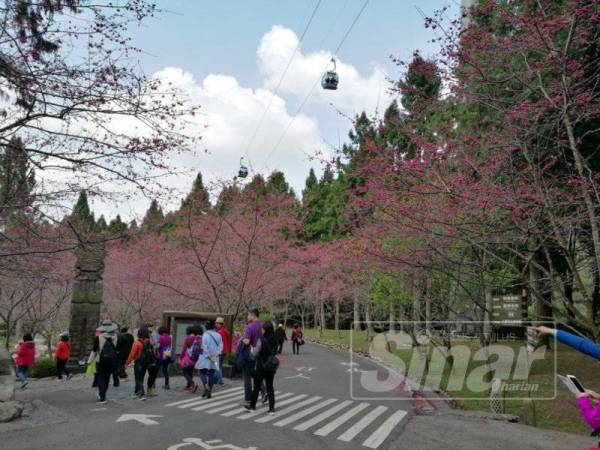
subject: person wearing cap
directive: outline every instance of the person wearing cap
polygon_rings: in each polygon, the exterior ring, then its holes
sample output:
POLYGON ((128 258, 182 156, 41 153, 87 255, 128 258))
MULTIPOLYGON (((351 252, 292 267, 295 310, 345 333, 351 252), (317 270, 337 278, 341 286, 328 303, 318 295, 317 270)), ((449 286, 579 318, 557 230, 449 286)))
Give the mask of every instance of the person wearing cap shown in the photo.
POLYGON ((223 317, 217 317, 215 323, 217 333, 221 336, 222 344, 223 345, 221 354, 219 356, 219 362, 217 370, 215 372, 215 385, 224 385, 223 374, 222 368, 226 357, 231 351, 231 335, 225 326, 225 322, 223 317))
POLYGON ((280 323, 275 331, 275 336, 277 344, 277 354, 281 354, 282 352, 284 342, 287 340, 287 336, 285 330, 285 329, 282 323, 280 323))
POLYGON ((67 369, 66 365, 70 357, 70 336, 68 332, 63 332, 60 336, 60 340, 57 345, 55 351, 56 365, 57 377, 59 380, 63 380, 63 372, 66 376, 68 381, 72 376, 67 369))
POLYGON ((88 361, 88 365, 96 361, 96 369, 98 393, 98 403, 105 404, 110 378, 116 372, 118 364, 118 355, 117 351, 118 345, 118 325, 109 320, 105 320, 97 330, 100 334, 95 338, 92 352, 88 361))

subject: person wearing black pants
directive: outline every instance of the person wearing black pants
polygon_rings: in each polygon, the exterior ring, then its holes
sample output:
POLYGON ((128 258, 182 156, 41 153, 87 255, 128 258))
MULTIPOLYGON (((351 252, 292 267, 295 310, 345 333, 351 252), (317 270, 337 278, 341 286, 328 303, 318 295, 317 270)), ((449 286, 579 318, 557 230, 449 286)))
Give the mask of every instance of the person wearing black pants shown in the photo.
POLYGON ((108 365, 103 365, 102 363, 98 363, 96 367, 97 373, 97 381, 99 397, 99 402, 103 403, 106 402, 106 394, 109 386, 110 378, 114 372, 115 368, 108 365))
POLYGON ((118 326, 111 321, 103 321, 101 326, 97 329, 101 334, 94 339, 93 350, 87 363, 96 362, 96 369, 95 382, 98 388, 98 402, 102 404, 106 403, 106 395, 111 377, 116 371, 118 367, 117 349, 118 347, 118 338, 117 334, 118 326))
POLYGON ((257 346, 252 351, 256 361, 256 369, 254 377, 254 387, 250 404, 247 408, 249 410, 255 410, 261 386, 264 380, 266 385, 266 389, 269 406, 269 414, 274 414, 275 409, 274 378, 277 368, 277 360, 275 356, 277 349, 277 343, 272 323, 267 322, 263 324, 263 334, 257 346))
POLYGON ((57 359, 56 364, 57 376, 59 380, 62 380, 62 375, 63 373, 67 376, 67 380, 71 378, 71 375, 66 366, 67 362, 67 360, 61 360, 57 359))

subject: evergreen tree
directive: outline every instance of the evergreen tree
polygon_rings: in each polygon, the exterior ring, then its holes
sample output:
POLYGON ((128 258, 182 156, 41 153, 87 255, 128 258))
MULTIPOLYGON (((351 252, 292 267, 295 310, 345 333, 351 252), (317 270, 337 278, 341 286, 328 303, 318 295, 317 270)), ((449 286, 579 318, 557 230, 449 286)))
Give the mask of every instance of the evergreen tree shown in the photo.
POLYGON ((2 147, 2 152, 0 155, 0 208, 4 217, 5 213, 11 214, 17 211, 22 211, 28 206, 32 205, 32 192, 35 186, 35 175, 28 158, 25 147, 21 139, 17 137, 13 137, 8 145, 2 147))
POLYGON ((145 230, 155 231, 159 231, 164 223, 164 214, 156 199, 153 199, 146 213, 142 223, 142 228, 145 230))
POLYGON ((399 82, 399 86, 402 93, 402 104, 409 115, 421 115, 425 109, 432 105, 430 104, 439 98, 441 86, 441 77, 438 69, 434 61, 425 60, 417 53, 413 58, 409 65, 405 78, 399 82))
POLYGON ((191 192, 188 195, 182 202, 181 209, 190 211, 194 214, 198 214, 210 208, 209 193, 205 188, 203 182, 202 174, 199 172, 193 184, 191 192))
POLYGON ((241 193, 239 188, 235 185, 231 185, 229 186, 225 186, 219 195, 215 208, 218 214, 226 214, 229 209, 231 204, 236 201, 236 200, 241 193))
POLYGON ((290 189, 289 185, 285 179, 284 173, 280 171, 274 171, 267 180, 266 189, 267 192, 272 193, 270 192, 288 193, 290 189))
POLYGON ((107 231, 108 227, 107 223, 103 215, 101 215, 99 219, 97 221, 95 225, 95 230, 99 233, 104 233, 107 231))
POLYGON ((124 223, 118 214, 115 218, 110 221, 107 231, 109 235, 114 236, 119 236, 124 234, 127 230, 127 224, 124 223))
POLYGON ((85 191, 81 191, 74 207, 70 218, 71 222, 77 231, 81 233, 89 233, 95 230, 95 220, 94 215, 91 211, 89 206, 87 194, 85 191))
POLYGON ((318 180, 313 169, 314 168, 311 168, 308 176, 305 183, 305 188, 302 192, 302 196, 304 197, 312 191, 318 184, 318 180))

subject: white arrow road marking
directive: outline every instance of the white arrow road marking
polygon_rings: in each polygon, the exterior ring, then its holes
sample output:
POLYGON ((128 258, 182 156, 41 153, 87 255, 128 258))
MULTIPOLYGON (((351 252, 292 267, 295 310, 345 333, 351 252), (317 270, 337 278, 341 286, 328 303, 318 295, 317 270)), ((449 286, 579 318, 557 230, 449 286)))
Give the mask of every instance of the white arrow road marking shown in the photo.
POLYGON ((159 415, 141 414, 122 414, 115 422, 122 422, 134 420, 139 422, 145 425, 158 425, 159 423, 151 418, 157 418, 164 417, 159 415))

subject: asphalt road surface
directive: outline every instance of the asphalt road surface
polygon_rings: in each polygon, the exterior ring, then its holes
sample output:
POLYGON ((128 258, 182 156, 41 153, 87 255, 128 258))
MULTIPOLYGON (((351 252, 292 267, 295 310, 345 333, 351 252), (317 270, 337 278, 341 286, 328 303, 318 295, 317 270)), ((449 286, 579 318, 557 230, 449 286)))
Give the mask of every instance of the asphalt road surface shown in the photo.
POLYGON ((55 381, 32 382, 29 389, 18 394, 18 399, 36 402, 36 411, 30 417, 0 429, 0 449, 19 449, 82 449, 86 450, 105 449, 257 449, 430 449, 446 448, 468 449, 491 448, 588 448, 595 442, 589 438, 545 431, 523 426, 492 421, 468 420, 449 414, 444 403, 412 398, 411 392, 401 384, 393 383, 393 388, 382 392, 364 387, 360 377, 376 373, 381 386, 388 377, 387 371, 368 360, 354 358, 351 362, 348 354, 333 351, 318 345, 308 344, 302 347, 300 356, 292 355, 289 344, 281 358, 281 366, 275 378, 276 414, 270 417, 265 407, 258 408, 256 413, 247 413, 242 406, 243 392, 240 380, 234 380, 214 393, 211 401, 180 391, 184 379, 175 376, 170 391, 161 391, 162 379, 158 378, 159 396, 145 401, 132 400, 133 381, 123 382, 119 388, 109 388, 107 405, 95 405, 95 391, 90 388, 90 379, 76 379, 62 383, 55 381), (430 415, 416 415, 424 407, 430 415), (432 415, 437 408, 440 415, 432 415))

